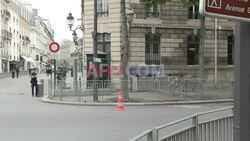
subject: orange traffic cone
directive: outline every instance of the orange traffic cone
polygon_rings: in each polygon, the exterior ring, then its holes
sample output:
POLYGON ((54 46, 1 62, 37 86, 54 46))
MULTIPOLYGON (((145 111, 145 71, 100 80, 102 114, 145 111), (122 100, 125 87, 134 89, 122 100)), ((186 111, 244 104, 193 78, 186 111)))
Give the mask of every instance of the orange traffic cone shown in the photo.
POLYGON ((124 102, 122 96, 122 91, 119 91, 118 94, 119 98, 118 96, 118 101, 117 110, 120 111, 125 111, 125 109, 123 103, 124 102))

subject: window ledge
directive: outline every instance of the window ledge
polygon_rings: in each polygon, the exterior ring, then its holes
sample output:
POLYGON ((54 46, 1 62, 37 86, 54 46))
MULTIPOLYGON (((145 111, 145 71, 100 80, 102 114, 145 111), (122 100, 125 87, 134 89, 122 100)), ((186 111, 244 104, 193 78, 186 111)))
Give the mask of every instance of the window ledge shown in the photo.
POLYGON ((134 19, 133 22, 135 24, 146 24, 144 23, 149 24, 162 24, 162 20, 159 18, 148 18, 144 19, 134 19))

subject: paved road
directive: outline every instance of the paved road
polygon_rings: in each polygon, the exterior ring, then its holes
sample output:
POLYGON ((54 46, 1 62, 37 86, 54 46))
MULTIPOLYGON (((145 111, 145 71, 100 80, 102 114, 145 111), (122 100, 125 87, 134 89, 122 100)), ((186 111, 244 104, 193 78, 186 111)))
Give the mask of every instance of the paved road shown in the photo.
POLYGON ((46 104, 39 102, 37 98, 31 97, 29 80, 28 76, 13 80, 9 78, 7 79, 0 79, 0 140, 3 141, 125 141, 146 130, 152 127, 164 124, 195 113, 211 110, 228 106, 231 105, 211 105, 167 106, 137 107, 126 107, 128 111, 122 112, 116 111, 116 107, 89 107, 71 106, 46 104))

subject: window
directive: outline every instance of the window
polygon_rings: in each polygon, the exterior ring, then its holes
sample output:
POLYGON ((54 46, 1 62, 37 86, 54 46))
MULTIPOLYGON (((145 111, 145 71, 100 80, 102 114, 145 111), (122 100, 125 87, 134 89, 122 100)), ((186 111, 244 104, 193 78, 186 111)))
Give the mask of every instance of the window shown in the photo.
POLYGON ((234 63, 234 54, 233 56, 234 52, 234 36, 232 35, 228 37, 228 65, 233 65, 234 63))
POLYGON ((146 17, 153 18, 159 18, 160 13, 159 10, 159 5, 157 4, 150 4, 152 5, 147 5, 146 8, 146 17))
POLYGON ((110 38, 111 40, 111 34, 107 33, 99 33, 97 37, 98 51, 104 52, 110 54, 111 52, 111 43, 110 38))
POLYGON ((187 63, 189 65, 198 65, 199 63, 198 55, 199 51, 199 47, 200 41, 199 37, 195 35, 192 35, 188 36, 188 38, 187 49, 188 47, 187 63))
POLYGON ((97 0, 97 13, 98 17, 107 17, 109 14, 109 9, 108 0, 97 0))
POLYGON ((198 19, 199 17, 199 7, 194 5, 192 6, 190 6, 189 9, 189 19, 198 19))
POLYGON ((39 61, 39 55, 36 55, 36 61, 39 61))
POLYGON ((155 64, 156 65, 160 65, 160 35, 156 34, 146 34, 145 37, 145 64, 147 65, 151 65, 155 64))
POLYGON ((40 56, 40 62, 43 62, 43 56, 40 56))

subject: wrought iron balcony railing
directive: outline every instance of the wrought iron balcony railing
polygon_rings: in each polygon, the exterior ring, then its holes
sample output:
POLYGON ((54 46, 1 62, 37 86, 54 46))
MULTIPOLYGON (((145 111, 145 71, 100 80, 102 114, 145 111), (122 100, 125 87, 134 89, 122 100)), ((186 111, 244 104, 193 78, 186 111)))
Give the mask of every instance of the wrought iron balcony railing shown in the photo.
POLYGON ((7 10, 3 10, 2 12, 2 16, 7 22, 11 17, 11 15, 9 11, 7 10))

